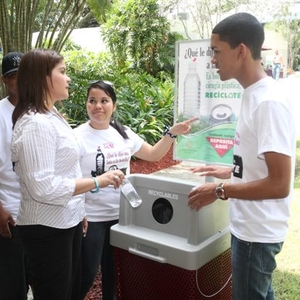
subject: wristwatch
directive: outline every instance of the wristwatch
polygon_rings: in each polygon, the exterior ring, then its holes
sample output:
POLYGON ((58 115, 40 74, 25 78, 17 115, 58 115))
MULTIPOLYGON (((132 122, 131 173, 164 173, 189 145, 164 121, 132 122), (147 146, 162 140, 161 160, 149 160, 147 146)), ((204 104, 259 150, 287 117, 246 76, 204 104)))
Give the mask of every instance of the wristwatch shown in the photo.
POLYGON ((224 186, 226 184, 222 183, 221 183, 216 187, 215 192, 215 196, 219 199, 223 200, 227 200, 228 198, 226 196, 224 186))

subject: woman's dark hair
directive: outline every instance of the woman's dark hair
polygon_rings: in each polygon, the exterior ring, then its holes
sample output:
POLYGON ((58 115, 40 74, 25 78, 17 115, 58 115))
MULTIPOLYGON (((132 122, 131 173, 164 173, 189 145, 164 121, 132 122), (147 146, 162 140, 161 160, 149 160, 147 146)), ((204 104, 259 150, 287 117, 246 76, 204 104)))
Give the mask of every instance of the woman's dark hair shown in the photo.
POLYGON ((40 113, 44 113, 48 111, 47 96, 49 92, 47 81, 47 76, 51 76, 52 71, 58 63, 59 63, 63 60, 63 56, 53 50, 47 49, 33 49, 28 52, 22 57, 17 74, 17 81, 18 101, 12 115, 13 127, 21 116, 31 111, 40 113))
POLYGON ((248 13, 237 13, 226 18, 217 24, 212 31, 213 34, 218 34, 220 40, 225 42, 230 45, 231 49, 235 49, 239 44, 243 43, 250 49, 253 60, 261 60, 261 48, 264 41, 264 30, 262 24, 252 15, 248 13))
MULTIPOLYGON (((87 99, 89 96, 89 92, 90 94, 91 89, 99 89, 103 91, 112 99, 113 103, 114 104, 115 104, 117 100, 115 92, 113 86, 113 84, 107 81, 104 81, 100 80, 98 81, 92 82, 88 88, 87 93, 87 99)), ((128 135, 127 135, 125 126, 124 126, 119 122, 115 120, 113 116, 112 116, 109 124, 118 131, 121 136, 125 139, 129 139, 128 135)))

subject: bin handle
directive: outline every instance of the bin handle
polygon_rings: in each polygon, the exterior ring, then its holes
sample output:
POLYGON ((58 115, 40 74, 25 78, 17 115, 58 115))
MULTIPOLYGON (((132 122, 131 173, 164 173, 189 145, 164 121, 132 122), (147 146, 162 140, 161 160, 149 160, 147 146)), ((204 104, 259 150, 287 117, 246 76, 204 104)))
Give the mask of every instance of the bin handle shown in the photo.
POLYGON ((131 247, 128 248, 129 253, 131 253, 148 259, 153 260, 160 263, 166 263, 166 259, 162 257, 152 255, 148 253, 143 252, 131 247))

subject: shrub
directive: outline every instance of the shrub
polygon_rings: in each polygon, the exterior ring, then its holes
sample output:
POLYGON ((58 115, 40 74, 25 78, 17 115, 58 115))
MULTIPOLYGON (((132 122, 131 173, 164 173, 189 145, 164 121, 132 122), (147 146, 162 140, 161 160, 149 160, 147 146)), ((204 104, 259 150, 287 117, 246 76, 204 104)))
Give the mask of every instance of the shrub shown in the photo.
POLYGON ((137 71, 133 73, 126 67, 119 69, 108 54, 101 53, 99 54, 81 51, 69 51, 63 54, 67 65, 67 71, 68 75, 72 80, 70 84, 70 94, 69 99, 64 101, 60 110, 67 115, 70 124, 74 127, 79 125, 87 121, 86 104, 86 93, 89 81, 101 79, 112 81, 116 90, 117 100, 117 110, 114 117, 123 124, 128 126, 149 143, 153 144, 160 139, 164 125, 172 125, 174 112, 174 84, 169 74, 161 72, 156 78, 148 74, 137 71))

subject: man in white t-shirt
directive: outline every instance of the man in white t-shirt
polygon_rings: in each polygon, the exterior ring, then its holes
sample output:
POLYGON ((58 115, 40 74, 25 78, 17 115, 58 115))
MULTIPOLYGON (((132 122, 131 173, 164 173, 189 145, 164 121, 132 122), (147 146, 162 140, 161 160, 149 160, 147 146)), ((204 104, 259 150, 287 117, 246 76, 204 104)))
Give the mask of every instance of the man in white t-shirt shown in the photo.
POLYGON ((234 140, 234 147, 233 168, 216 166, 209 166, 194 168, 193 172, 202 172, 202 176, 213 176, 220 179, 231 179, 230 183, 206 183, 190 191, 188 204, 193 209, 199 210, 203 207, 212 203, 217 199, 224 201, 231 197, 230 210, 231 221, 230 226, 232 237, 231 245, 232 261, 232 300, 274 300, 274 294, 272 286, 272 274, 276 266, 275 256, 280 252, 288 230, 289 209, 292 196, 296 146, 295 124, 292 107, 277 81, 267 75, 261 67, 261 49, 264 39, 264 31, 263 27, 254 16, 246 13, 238 13, 226 18, 216 25, 212 32, 211 41, 211 47, 214 52, 212 62, 216 67, 222 81, 234 78, 245 88, 244 92, 234 140))
POLYGON ((27 299, 27 287, 25 275, 24 260, 24 255, 22 246, 19 239, 17 230, 15 226, 15 221, 19 207, 20 197, 20 188, 17 175, 13 172, 10 148, 12 132, 12 114, 17 100, 16 85, 16 80, 17 72, 23 53, 17 52, 10 52, 3 57, 2 64, 2 80, 6 87, 8 96, 0 101, 0 193, 0 299, 5 300, 14 299, 23 300, 27 299))

